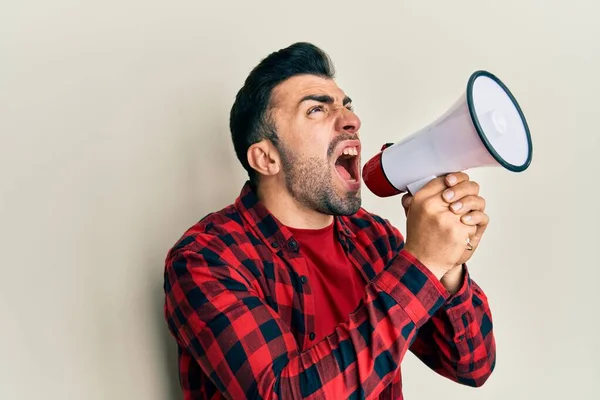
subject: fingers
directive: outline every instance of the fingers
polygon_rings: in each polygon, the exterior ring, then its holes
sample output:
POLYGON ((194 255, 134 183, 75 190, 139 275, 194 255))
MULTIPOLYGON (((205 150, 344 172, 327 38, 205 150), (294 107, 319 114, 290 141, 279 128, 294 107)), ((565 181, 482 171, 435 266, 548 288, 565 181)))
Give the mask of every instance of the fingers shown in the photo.
POLYGON ((442 196, 447 203, 458 201, 467 196, 471 196, 472 195, 477 196, 479 193, 479 183, 472 181, 462 181, 445 190, 444 189, 442 196))
POLYGON ((471 243, 473 243, 473 238, 477 235, 478 227, 473 225, 473 226, 464 224, 463 227, 466 229, 459 229, 460 233, 459 236, 459 240, 460 244, 466 244, 468 238, 471 243))
POLYGON ((413 195, 419 199, 424 198, 435 196, 439 196, 439 194, 443 192, 447 187, 447 185, 445 181, 445 177, 437 177, 430 181, 418 191, 413 195))
MULTIPOLYGON (((457 172, 433 179, 418 192, 413 196, 421 203, 431 203, 430 206, 441 211, 449 205, 452 212, 457 215, 464 215, 472 211, 485 211, 486 204, 485 199, 479 196, 480 187, 478 183, 470 180, 468 175, 463 172, 457 172), (442 193, 443 202, 439 202, 439 193, 442 193)), ((408 210, 412 197, 408 194, 401 200, 406 214, 408 214, 408 210)))
POLYGON ((461 217, 461 221, 465 224, 471 226, 487 226, 489 222, 489 216, 481 211, 471 211, 461 217))
POLYGON ((464 215, 472 211, 485 211, 486 204, 485 199, 479 196, 472 195, 468 195, 450 205, 451 211, 458 215, 464 215))
POLYGON ((414 196, 421 198, 437 195, 449 187, 453 187, 469 181, 469 177, 466 173, 462 172, 456 172, 444 176, 438 177, 433 179, 429 182, 420 190, 414 196))
POLYGON ((483 212, 477 211, 473 211, 461 217, 461 221, 466 225, 476 228, 475 231, 470 234, 470 242, 474 248, 477 248, 484 233, 489 223, 489 216, 483 212))
POLYGON ((444 179, 444 183, 449 187, 451 187, 456 186, 456 185, 466 181, 469 181, 469 177, 466 173, 462 172, 455 172, 457 173, 452 173, 447 175, 444 179))

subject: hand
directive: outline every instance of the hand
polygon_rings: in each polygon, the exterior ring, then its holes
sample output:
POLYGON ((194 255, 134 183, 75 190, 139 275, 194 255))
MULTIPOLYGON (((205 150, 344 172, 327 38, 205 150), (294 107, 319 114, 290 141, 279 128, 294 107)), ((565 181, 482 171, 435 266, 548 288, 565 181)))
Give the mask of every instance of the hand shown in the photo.
MULTIPOLYGON (((467 174, 458 173, 443 177, 435 178, 413 196, 405 195, 402 200, 407 217, 407 231, 405 249, 416 257, 440 279, 465 257, 467 238, 476 235, 478 229, 476 221, 482 217, 478 214, 471 214, 467 211, 471 204, 477 203, 464 195, 471 196, 475 187, 478 195, 478 185, 469 182, 467 174), (444 199, 442 195, 448 188, 452 188, 454 196, 448 200, 444 199), (453 211, 449 206, 461 199, 462 208, 453 211), (464 222, 461 219, 465 215, 470 215, 470 220, 464 222)), ((471 239, 472 245, 475 240, 471 239)))
POLYGON ((489 217, 485 212, 486 202, 484 198, 479 195, 479 184, 470 180, 467 174, 462 173, 458 174, 450 174, 446 177, 445 181, 448 187, 443 194, 443 198, 449 205, 452 212, 461 217, 461 221, 467 225, 477 227, 475 234, 470 237, 470 242, 474 250, 465 250, 455 266, 461 266, 469 260, 477 248, 484 233, 489 223, 489 217))

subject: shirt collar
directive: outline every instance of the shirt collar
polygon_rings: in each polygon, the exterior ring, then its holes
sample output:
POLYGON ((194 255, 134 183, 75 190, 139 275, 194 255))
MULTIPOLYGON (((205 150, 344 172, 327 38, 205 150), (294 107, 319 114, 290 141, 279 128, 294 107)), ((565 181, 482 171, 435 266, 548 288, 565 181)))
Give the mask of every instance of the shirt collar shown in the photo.
MULTIPOLYGON (((239 195, 235 202, 235 206, 249 225, 250 225, 264 243, 265 242, 275 253, 281 249, 286 249, 293 252, 297 252, 298 244, 290 230, 285 226, 272 214, 268 210, 259 199, 253 186, 248 180, 243 186, 239 195)), ((355 237, 354 233, 350 228, 346 217, 336 216, 334 218, 336 229, 339 234, 349 237, 355 237)))

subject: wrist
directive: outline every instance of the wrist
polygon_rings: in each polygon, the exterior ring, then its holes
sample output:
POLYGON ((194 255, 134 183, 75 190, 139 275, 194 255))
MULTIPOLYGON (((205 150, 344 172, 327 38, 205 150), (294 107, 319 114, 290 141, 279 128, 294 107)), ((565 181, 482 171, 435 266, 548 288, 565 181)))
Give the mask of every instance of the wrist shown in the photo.
POLYGON ((433 266, 434 265, 424 263, 424 264, 438 280, 442 281, 447 272, 448 271, 441 267, 433 266))
POLYGON ((415 258, 424 266, 440 281, 444 276, 452 267, 450 266, 445 266, 441 265, 434 261, 430 260, 426 257, 421 256, 419 252, 414 250, 409 246, 405 246, 403 250, 409 253, 415 258))
POLYGON ((446 272, 440 280, 442 284, 446 289, 449 293, 454 294, 460 290, 464 277, 464 270, 462 264, 458 264, 446 272))

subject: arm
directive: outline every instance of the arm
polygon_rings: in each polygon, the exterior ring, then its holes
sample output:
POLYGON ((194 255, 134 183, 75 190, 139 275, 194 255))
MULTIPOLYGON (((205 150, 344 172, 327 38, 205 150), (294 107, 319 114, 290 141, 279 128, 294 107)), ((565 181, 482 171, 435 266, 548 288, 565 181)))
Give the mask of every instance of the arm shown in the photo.
POLYGON ((396 374, 402 360, 417 332, 443 304, 447 294, 440 282, 408 252, 401 251, 376 278, 369 283, 362 303, 346 322, 337 326, 334 332, 305 352, 300 352, 293 336, 274 310, 267 306, 240 272, 243 260, 230 260, 224 248, 214 248, 216 237, 200 237, 192 246, 172 254, 167 260, 165 276, 165 312, 169 327, 179 344, 189 351, 207 375, 227 398, 297 399, 316 394, 324 398, 346 398, 356 395, 363 397, 375 396, 387 386, 396 374))
POLYGON ((459 383, 475 387, 483 385, 494 369, 496 357, 496 350, 491 312, 486 295, 481 289, 471 278, 464 264, 462 282, 459 289, 434 315, 419 331, 415 340, 410 349, 418 358, 433 370, 441 375, 459 383))
MULTIPOLYGON (((470 386, 482 386, 491 374, 495 365, 496 350, 491 313, 487 297, 480 287, 471 279, 466 264, 454 268, 442 279, 442 283, 453 293, 428 321, 420 328, 409 350, 435 372, 456 382, 470 386)), ((401 251, 403 243, 402 236, 397 228, 390 224, 388 220, 383 220, 390 239, 391 247, 397 243, 396 251, 401 251)))
MULTIPOLYGON (((473 249, 464 251, 457 263, 441 278, 441 282, 452 295, 448 300, 420 330, 411 350, 415 355, 433 370, 454 381, 471 386, 481 386, 491 374, 495 366, 496 352, 491 313, 487 298, 481 289, 470 277, 466 264, 473 253, 473 249)), ((468 175, 462 173, 447 175, 444 180, 450 190, 445 188, 442 196, 449 210, 459 218, 462 223, 475 229, 470 236, 472 244, 476 249, 490 219, 485 213, 485 200, 479 196, 479 185, 469 180, 468 175), (456 208, 457 203, 462 206, 456 208)), ((412 195, 404 195, 402 204, 408 216, 412 200, 412 195)), ((400 234, 394 227, 390 227, 391 235, 396 241, 400 234)))

